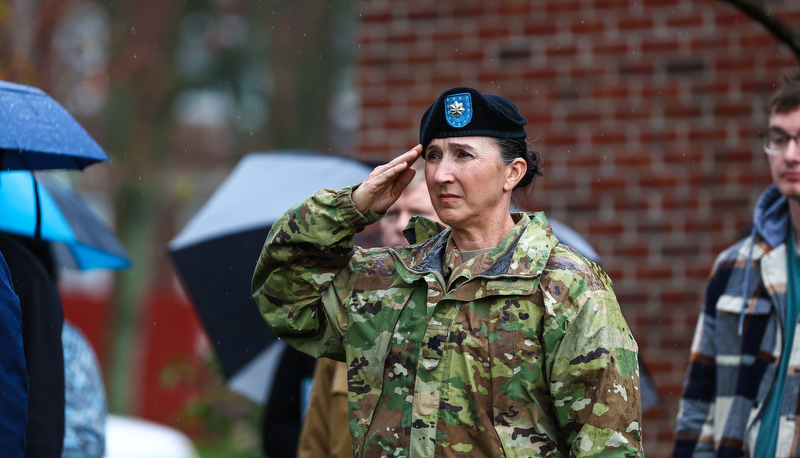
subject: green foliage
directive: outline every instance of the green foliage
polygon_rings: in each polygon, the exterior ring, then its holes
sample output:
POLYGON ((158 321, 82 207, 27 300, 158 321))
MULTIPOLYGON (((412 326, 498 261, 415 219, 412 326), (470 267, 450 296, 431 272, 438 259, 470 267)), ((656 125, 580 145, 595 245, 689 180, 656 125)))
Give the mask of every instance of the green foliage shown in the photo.
POLYGON ((186 384, 192 387, 198 392, 198 396, 186 404, 178 417, 176 424, 191 437, 202 458, 231 457, 262 457, 259 428, 262 408, 258 405, 228 389, 221 374, 217 360, 213 356, 203 361, 184 360, 171 364, 161 375, 161 382, 168 386, 186 384))

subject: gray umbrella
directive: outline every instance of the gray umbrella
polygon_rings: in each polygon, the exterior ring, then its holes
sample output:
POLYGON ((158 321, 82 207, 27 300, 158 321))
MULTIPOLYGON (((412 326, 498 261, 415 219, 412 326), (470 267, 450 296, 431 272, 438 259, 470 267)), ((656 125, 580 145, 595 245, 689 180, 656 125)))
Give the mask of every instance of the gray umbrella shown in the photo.
POLYGON ((282 350, 281 345, 259 313, 250 295, 250 281, 261 249, 273 222, 295 204, 323 188, 337 189, 362 182, 372 169, 362 163, 345 158, 298 151, 253 153, 244 157, 223 183, 167 247, 216 352, 229 387, 255 401, 262 404, 270 388, 269 384, 282 350))

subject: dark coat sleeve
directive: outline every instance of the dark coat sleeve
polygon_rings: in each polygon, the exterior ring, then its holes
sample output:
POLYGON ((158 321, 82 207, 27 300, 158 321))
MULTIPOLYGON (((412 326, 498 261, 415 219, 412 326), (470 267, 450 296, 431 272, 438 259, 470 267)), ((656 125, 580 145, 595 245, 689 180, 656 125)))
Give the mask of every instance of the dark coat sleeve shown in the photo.
POLYGON ((0 448, 4 456, 15 457, 23 457, 25 452, 25 436, 26 432, 28 385, 22 339, 22 320, 19 300, 13 289, 10 273, 4 258, 0 253, 0 339, 2 347, 0 354, 0 448))
POLYGON ((310 398, 313 375, 316 359, 301 352, 287 345, 280 360, 271 390, 268 394, 262 421, 262 444, 264 453, 271 458, 296 458, 304 412, 310 398))

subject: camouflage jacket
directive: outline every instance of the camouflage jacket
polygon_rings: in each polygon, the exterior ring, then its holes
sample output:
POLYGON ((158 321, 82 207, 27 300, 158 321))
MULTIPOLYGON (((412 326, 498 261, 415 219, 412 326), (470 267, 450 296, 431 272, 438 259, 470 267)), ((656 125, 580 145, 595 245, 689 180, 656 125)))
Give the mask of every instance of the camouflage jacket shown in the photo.
POLYGON ((636 343, 620 311, 608 277, 598 266, 557 242, 543 213, 515 214, 517 225, 495 250, 462 264, 452 262, 450 231, 422 218, 413 219, 416 242, 408 247, 353 249, 353 237, 363 228, 381 217, 377 213, 360 214, 349 197, 353 187, 339 191, 323 190, 288 211, 273 225, 255 270, 251 289, 261 312, 276 334, 302 351, 345 361, 348 366, 348 409, 355 456, 431 457, 436 456, 591 456, 597 454, 642 455, 640 421, 641 413, 636 343))

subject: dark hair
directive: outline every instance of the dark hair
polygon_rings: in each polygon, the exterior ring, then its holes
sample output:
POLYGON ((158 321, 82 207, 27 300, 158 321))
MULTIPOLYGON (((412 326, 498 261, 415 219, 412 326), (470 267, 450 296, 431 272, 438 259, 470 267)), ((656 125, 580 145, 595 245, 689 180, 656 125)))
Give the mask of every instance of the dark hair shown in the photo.
POLYGON ((770 113, 788 113, 800 107, 800 71, 796 70, 792 70, 783 75, 783 84, 780 89, 774 93, 770 100, 769 107, 770 113))
POLYGON ((505 164, 509 164, 517 158, 522 158, 526 161, 527 167, 526 173, 514 189, 523 188, 531 184, 537 176, 542 177, 542 160, 540 156, 534 149, 530 148, 525 138, 517 139, 492 137, 495 141, 500 152, 501 161, 505 164))

